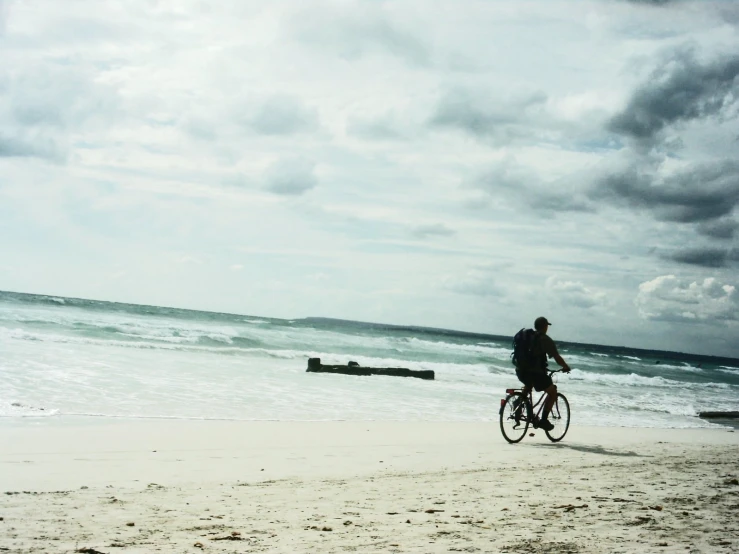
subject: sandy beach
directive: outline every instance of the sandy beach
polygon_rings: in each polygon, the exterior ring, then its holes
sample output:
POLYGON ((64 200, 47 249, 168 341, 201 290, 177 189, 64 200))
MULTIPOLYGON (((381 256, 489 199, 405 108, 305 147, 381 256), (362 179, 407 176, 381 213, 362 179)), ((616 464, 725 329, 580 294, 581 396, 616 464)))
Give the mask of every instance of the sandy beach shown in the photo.
POLYGON ((0 551, 13 553, 290 552, 735 552, 739 549, 739 466, 739 434, 727 429, 680 430, 573 427, 563 443, 551 444, 541 432, 517 445, 505 444, 495 423, 433 423, 128 421, 100 424, 91 419, 74 422, 29 423, 0 426, 0 551))

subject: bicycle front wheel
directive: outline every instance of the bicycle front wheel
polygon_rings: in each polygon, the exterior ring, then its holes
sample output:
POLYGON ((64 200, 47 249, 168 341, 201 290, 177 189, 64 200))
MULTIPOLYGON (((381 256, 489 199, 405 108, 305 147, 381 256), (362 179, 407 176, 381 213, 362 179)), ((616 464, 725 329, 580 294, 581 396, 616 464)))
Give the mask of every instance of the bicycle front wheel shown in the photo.
POLYGON ((564 394, 558 393, 557 398, 553 406, 548 419, 554 426, 552 430, 544 432, 552 442, 557 442, 562 440, 566 434, 568 430, 570 422, 570 409, 569 404, 564 394))
POLYGON ((526 398, 522 393, 516 392, 507 396, 503 404, 500 408, 500 427, 504 438, 510 443, 516 443, 521 441, 525 436, 529 426, 531 410, 530 404, 526 398))

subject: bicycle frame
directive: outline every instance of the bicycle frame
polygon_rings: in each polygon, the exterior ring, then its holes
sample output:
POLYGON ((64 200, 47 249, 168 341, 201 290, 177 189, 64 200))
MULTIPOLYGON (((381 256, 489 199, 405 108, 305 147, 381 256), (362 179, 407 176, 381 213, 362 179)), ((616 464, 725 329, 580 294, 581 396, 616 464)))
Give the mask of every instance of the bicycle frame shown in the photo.
MULTIPOLYGON (((533 389, 529 391, 527 398, 532 407, 532 413, 534 413, 534 418, 540 418, 542 412, 545 404, 543 402, 547 395, 546 392, 542 392, 535 404, 533 401, 533 389)), ((510 388, 506 390, 506 394, 510 395, 516 392, 522 393, 524 389, 522 388, 516 389, 510 388)), ((501 408, 505 403, 505 399, 501 399, 501 408)), ((551 408, 554 409, 556 405, 556 400, 555 405, 551 408)))
MULTIPOLYGON (((546 392, 542 392, 535 404, 533 398, 534 389, 533 387, 529 390, 527 398, 532 408, 533 419, 535 420, 541 417, 541 414, 545 405, 544 401, 547 396, 546 392)), ((506 390, 506 394, 510 395, 516 392, 522 393, 525 388, 510 388, 506 390)), ((556 409, 558 416, 558 405, 556 397, 552 409, 553 413, 556 409)), ((556 373, 558 373, 562 370, 549 370, 548 373, 550 377, 556 373)), ((505 399, 501 399, 501 409, 505 403, 505 399)))

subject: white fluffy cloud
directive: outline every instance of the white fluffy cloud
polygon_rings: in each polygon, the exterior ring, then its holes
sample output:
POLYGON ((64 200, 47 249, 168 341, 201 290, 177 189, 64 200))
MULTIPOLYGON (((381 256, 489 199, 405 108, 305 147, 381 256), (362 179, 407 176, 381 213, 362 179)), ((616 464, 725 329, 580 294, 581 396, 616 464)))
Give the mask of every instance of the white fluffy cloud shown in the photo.
POLYGON ((504 296, 504 292, 496 282, 494 274, 491 270, 482 266, 469 269, 463 275, 447 276, 442 279, 442 288, 455 293, 480 297, 500 297, 504 296))
POLYGON ((582 282, 576 281, 560 280, 556 275, 552 275, 546 280, 545 287, 548 293, 556 297, 561 304, 565 306, 573 306, 586 309, 596 307, 604 304, 606 300, 606 293, 587 287, 582 282))
POLYGON ((739 320, 739 295, 734 285, 723 284, 711 276, 701 280, 683 280, 673 275, 664 275, 640 284, 635 302, 641 317, 646 319, 693 323, 701 321, 714 323, 739 320))

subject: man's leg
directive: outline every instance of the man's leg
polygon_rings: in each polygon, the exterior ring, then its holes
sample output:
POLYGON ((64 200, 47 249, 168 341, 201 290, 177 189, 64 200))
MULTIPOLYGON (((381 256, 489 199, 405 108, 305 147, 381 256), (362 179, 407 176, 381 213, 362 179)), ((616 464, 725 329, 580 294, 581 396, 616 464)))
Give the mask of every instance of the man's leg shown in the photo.
POLYGON ((546 388, 545 391, 547 395, 542 413, 541 420, 547 420, 552 407, 553 406, 557 396, 557 386, 553 384, 546 388))
POLYGON ((531 391, 533 385, 530 380, 525 373, 517 369, 516 372, 517 377, 522 384, 524 385, 522 391, 523 397, 527 397, 531 391))

